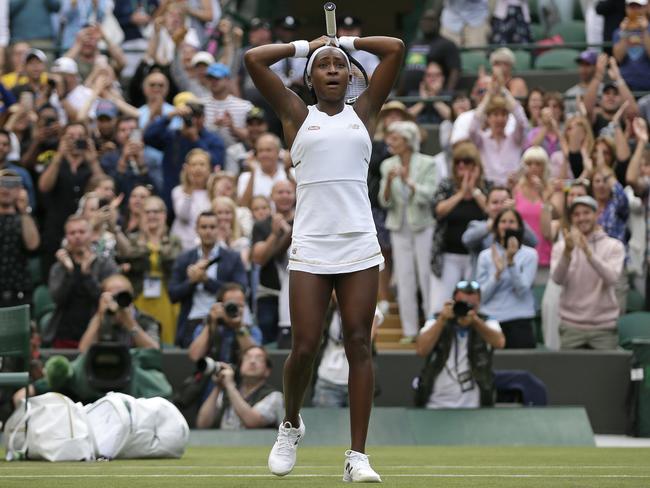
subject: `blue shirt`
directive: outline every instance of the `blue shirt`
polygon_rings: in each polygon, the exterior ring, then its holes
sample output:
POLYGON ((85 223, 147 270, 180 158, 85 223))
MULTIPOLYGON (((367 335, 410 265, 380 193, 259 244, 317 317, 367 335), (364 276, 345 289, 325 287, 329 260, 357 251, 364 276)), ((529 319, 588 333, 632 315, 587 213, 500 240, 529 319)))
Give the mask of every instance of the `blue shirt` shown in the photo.
POLYGON ((641 30, 635 31, 625 31, 623 34, 619 28, 613 34, 613 43, 615 44, 619 42, 624 35, 631 44, 628 49, 625 58, 619 65, 620 71, 623 78, 632 91, 636 90, 641 91, 650 90, 650 58, 647 54, 643 42, 643 33, 641 30))
MULTIPOLYGON (((496 270, 492 256, 492 248, 484 249, 479 255, 477 266, 477 279, 481 288, 481 311, 501 322, 535 317, 535 306, 532 288, 537 270, 538 260, 537 251, 533 248, 523 245, 514 256, 514 264, 505 268, 498 281, 495 276, 496 270)), ((498 254, 505 260, 505 250, 497 243, 498 254)))

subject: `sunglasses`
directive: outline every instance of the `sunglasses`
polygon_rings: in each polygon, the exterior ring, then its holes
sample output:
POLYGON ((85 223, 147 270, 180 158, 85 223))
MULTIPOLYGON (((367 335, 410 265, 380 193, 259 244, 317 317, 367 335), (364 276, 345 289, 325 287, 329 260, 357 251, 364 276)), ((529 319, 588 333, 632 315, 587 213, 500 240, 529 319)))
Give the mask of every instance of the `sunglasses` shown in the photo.
POLYGON ((462 164, 467 165, 471 165, 475 164, 475 160, 471 158, 458 158, 454 159, 454 165, 462 164))
POLYGON ((478 282, 473 280, 471 281, 464 280, 456 283, 455 291, 459 291, 467 293, 476 293, 480 291, 480 286, 478 282))
POLYGON ((148 86, 150 87, 163 88, 165 85, 162 83, 149 83, 148 86))

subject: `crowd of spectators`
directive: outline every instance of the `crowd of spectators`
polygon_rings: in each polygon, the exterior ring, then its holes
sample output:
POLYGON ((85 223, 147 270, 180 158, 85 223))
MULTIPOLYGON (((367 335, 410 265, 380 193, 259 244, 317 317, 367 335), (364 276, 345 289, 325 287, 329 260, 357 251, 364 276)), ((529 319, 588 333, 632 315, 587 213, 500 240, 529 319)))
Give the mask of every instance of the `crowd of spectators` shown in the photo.
MULTIPOLYGON (((32 302, 39 275, 56 307, 39 331, 46 346, 86 350, 97 338, 97 323, 111 300, 103 296, 117 273, 126 276, 134 307, 159 325, 155 332, 123 317, 132 341, 145 347, 177 346, 187 348, 192 361, 209 354, 224 365, 212 386, 204 391, 199 425, 258 426, 277 422, 278 399, 266 390, 270 368, 265 351, 251 347, 286 340, 290 329, 287 264, 296 198, 293 163, 281 140, 281 125, 252 83, 241 60, 249 47, 296 39, 300 24, 292 15, 273 20, 230 18, 216 0, 117 2, 108 0, 15 1, 0 22, 3 74, 0 83, 0 307, 32 302), (248 411, 241 402, 250 396, 261 403, 257 412, 248 411), (241 364, 242 377, 235 379, 228 365, 241 364), (29 273, 28 261, 38 261, 38 273, 29 273)), ((614 30, 612 55, 588 49, 575 59, 578 82, 564 94, 530 86, 513 72, 516 57, 506 46, 491 51, 469 94, 457 90, 461 72, 459 47, 531 42, 529 5, 523 0, 475 0, 443 1, 441 11, 425 11, 419 20, 419 34, 408 46, 403 72, 394 94, 420 97, 418 102, 389 101, 380 112, 368 174, 369 195, 385 264, 380 274, 378 317, 388 313, 393 296, 397 300, 405 343, 417 343, 418 353, 429 355, 440 337, 449 340, 455 318, 450 300, 462 294, 478 312, 458 323, 474 329, 486 347, 533 348, 538 341, 533 322, 541 305, 544 337, 549 348, 615 348, 616 320, 624 311, 630 289, 647 296, 650 229, 649 218, 650 158, 647 153, 650 94, 637 100, 633 92, 650 88, 650 11, 645 0, 623 0, 625 13, 614 30), (440 154, 423 153, 424 123, 439 126, 440 154), (534 287, 547 287, 542 305, 534 300, 534 287)), ((345 372, 326 370, 343 355, 335 300, 325 336, 325 355, 316 385, 321 404, 343 404, 345 372)), ((304 59, 291 58, 271 67, 299 96, 309 96, 303 84, 304 59)), ((361 35, 363 25, 359 18, 345 15, 338 20, 342 35, 361 35)), ((359 54, 370 77, 378 60, 359 54)), ((425 404, 447 404, 434 394, 425 404)))

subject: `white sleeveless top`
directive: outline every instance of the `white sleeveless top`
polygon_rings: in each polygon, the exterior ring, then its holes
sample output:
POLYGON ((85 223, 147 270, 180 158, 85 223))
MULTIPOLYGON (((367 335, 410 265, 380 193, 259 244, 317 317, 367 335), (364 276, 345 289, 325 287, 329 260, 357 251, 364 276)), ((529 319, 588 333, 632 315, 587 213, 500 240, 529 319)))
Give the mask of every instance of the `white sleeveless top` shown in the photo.
POLYGON ((291 151, 297 185, 297 201, 293 231, 293 237, 355 233, 376 233, 368 195, 367 177, 371 148, 371 139, 365 126, 351 106, 346 104, 341 112, 333 116, 328 115, 313 105, 308 107, 309 112, 294 140, 291 151))

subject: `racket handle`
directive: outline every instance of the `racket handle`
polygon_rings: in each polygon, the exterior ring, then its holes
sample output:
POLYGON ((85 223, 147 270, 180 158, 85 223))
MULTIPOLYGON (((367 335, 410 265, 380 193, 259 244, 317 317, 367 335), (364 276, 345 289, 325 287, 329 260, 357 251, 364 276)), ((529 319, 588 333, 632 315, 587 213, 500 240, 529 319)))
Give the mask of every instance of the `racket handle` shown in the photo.
POLYGON ((325 15, 326 23, 326 31, 327 35, 331 38, 335 38, 337 29, 336 24, 336 5, 332 2, 327 2, 324 6, 325 15))

